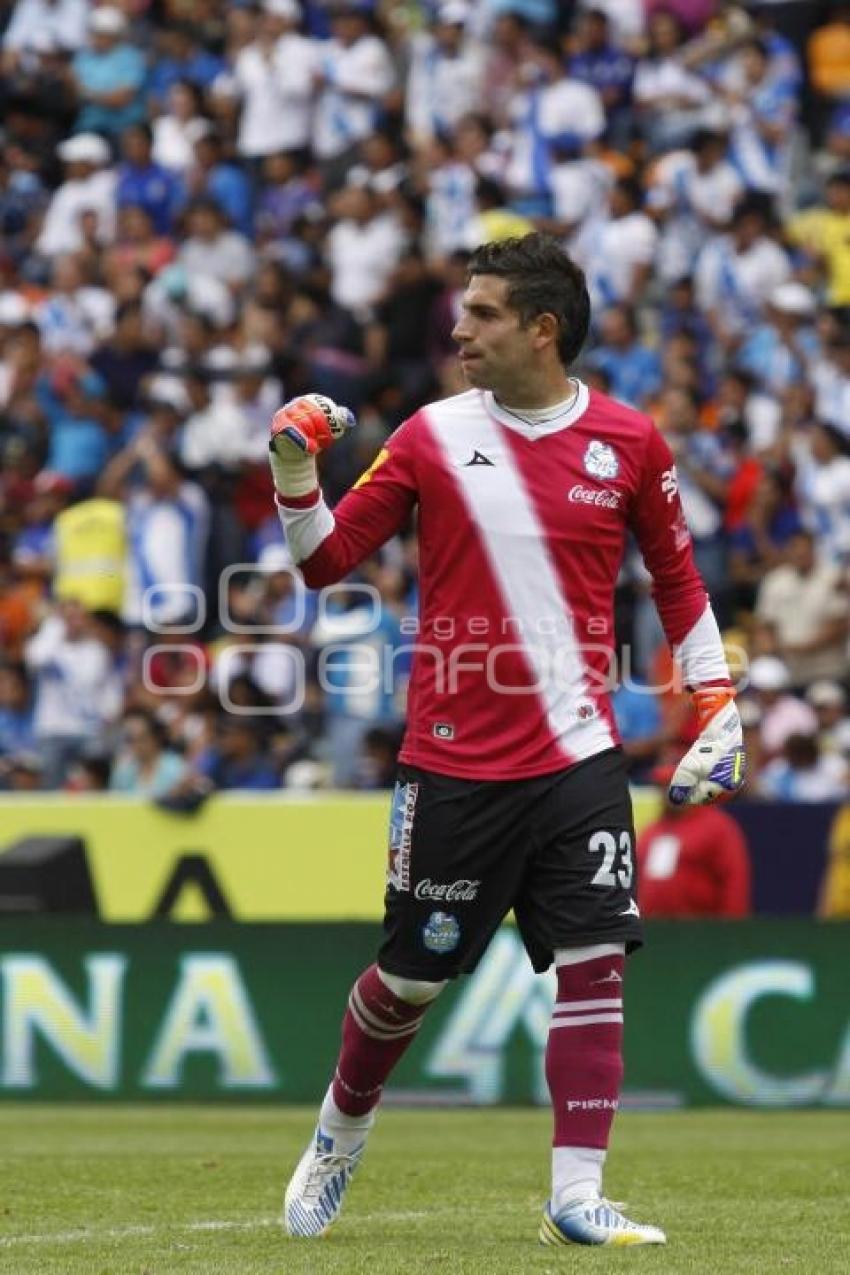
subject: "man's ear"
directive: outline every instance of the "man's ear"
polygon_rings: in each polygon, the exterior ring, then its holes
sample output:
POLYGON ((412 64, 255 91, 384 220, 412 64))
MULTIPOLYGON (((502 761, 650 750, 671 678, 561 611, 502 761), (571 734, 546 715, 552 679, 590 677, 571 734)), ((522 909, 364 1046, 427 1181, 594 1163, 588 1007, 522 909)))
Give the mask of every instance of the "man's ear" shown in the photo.
POLYGON ((535 336, 534 343, 537 348, 542 348, 551 343, 557 344, 559 333, 559 322, 555 315, 548 311, 536 316, 533 322, 535 329, 535 336))

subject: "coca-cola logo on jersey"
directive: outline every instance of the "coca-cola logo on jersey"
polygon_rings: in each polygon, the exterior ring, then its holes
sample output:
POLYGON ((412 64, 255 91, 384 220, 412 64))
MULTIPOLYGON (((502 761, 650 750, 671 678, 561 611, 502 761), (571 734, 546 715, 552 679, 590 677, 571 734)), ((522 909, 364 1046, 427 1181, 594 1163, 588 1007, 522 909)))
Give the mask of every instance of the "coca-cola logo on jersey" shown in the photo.
POLYGON ((470 902, 476 899, 481 881, 477 880, 460 879, 450 883, 436 883, 427 878, 417 883, 414 892, 416 900, 435 900, 447 902, 470 902))
POLYGON ((622 493, 618 491, 611 491, 584 487, 580 484, 576 484, 570 490, 568 498, 571 502, 613 509, 618 509, 622 493))

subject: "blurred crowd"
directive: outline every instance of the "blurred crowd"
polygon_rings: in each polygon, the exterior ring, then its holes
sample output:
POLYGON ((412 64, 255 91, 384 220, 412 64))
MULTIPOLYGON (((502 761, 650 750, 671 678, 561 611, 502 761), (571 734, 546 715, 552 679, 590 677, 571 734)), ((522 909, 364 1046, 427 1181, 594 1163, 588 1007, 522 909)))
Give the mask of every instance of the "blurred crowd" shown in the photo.
MULTIPOLYGON (((750 667, 743 704, 754 796, 816 802, 848 796, 850 584, 850 5, 803 0, 726 4, 719 0, 231 0, 19 0, 0 4, 0 784, 7 789, 123 790, 189 809, 213 789, 388 785, 400 735, 417 585, 413 529, 391 543, 344 587, 318 598, 299 587, 274 510, 266 460, 267 420, 285 398, 316 390, 354 408, 360 426, 325 458, 322 481, 332 504, 373 460, 389 433, 423 402, 464 388, 450 337, 470 252, 480 242, 544 228, 560 238, 588 274, 595 324, 577 372, 590 384, 654 416, 673 450, 697 557, 736 667, 750 667)), ((614 703, 637 781, 652 779, 695 735, 685 696, 674 686, 645 571, 630 552, 617 593, 622 682, 614 703)))

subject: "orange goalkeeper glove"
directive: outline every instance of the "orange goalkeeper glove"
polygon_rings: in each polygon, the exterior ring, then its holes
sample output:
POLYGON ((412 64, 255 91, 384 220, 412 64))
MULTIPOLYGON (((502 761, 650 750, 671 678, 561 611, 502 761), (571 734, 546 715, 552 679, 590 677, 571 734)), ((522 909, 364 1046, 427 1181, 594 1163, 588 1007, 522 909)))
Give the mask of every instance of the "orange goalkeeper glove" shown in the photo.
POLYGON ((315 489, 318 483, 315 459, 318 453, 328 448, 354 426, 354 417, 348 408, 336 404, 330 399, 320 394, 310 394, 293 399, 277 412, 272 419, 269 445, 270 463, 276 488, 282 496, 302 496, 315 489))
POLYGON ((704 687, 693 691, 693 700, 697 712, 700 735, 675 770, 667 795, 670 803, 677 806, 707 804, 722 796, 736 793, 744 783, 746 759, 743 744, 742 725, 734 699, 735 691, 730 687, 704 687))

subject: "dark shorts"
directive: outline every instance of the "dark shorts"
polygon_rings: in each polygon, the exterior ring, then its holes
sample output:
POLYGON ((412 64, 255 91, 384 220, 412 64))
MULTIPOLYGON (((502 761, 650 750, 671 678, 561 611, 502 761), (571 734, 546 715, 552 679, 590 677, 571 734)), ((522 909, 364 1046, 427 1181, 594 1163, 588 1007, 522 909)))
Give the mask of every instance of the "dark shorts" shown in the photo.
POLYGON ((383 944, 377 959, 383 970, 405 977, 437 982, 473 970, 502 919, 513 908, 522 939, 535 970, 542 971, 552 964, 554 949, 622 941, 630 951, 642 944, 642 927, 637 909, 633 819, 624 758, 619 750, 610 750, 563 771, 526 780, 477 782, 450 777, 401 765, 392 804, 383 944))

